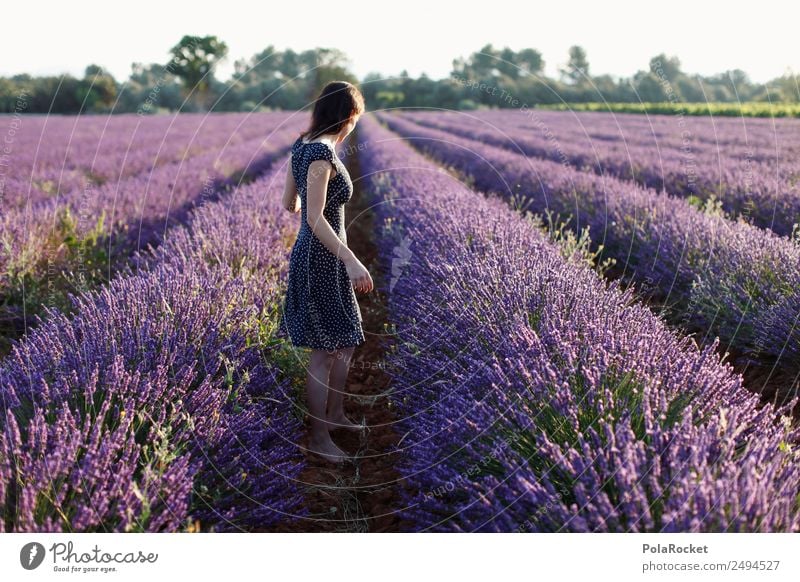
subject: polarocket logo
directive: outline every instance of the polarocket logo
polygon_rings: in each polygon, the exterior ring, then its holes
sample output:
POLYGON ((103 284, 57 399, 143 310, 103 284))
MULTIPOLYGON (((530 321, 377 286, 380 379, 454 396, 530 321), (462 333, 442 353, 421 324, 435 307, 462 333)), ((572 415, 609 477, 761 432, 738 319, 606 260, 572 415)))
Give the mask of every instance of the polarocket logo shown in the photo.
POLYGON ((45 549, 43 545, 37 542, 30 542, 23 546, 20 552, 20 560, 22 567, 28 570, 32 570, 40 566, 44 559, 45 555, 45 549))

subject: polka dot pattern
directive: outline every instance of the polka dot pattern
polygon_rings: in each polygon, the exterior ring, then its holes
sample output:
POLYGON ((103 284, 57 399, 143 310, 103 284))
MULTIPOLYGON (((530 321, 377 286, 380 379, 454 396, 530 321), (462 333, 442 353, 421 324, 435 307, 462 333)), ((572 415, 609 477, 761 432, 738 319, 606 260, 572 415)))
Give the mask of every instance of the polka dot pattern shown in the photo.
POLYGON ((301 203, 301 225, 290 256, 288 282, 281 321, 281 331, 289 336, 293 346, 329 350, 361 345, 365 340, 362 327, 362 317, 352 284, 348 276, 344 262, 329 251, 313 232, 307 222, 307 176, 310 164, 316 160, 328 160, 333 166, 337 174, 329 180, 323 215, 343 243, 348 244, 344 224, 344 206, 353 196, 353 184, 346 168, 331 145, 323 142, 306 142, 299 138, 292 146, 292 171, 301 203))

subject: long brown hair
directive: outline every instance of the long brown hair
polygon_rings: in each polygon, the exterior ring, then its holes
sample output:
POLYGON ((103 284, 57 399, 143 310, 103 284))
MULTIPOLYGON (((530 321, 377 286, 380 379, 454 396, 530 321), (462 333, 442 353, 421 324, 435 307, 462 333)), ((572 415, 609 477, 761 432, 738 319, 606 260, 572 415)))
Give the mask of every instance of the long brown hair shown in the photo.
POLYGON ((325 85, 314 105, 311 122, 309 128, 300 134, 300 138, 308 137, 309 141, 323 134, 330 133, 337 134, 352 116, 362 114, 365 108, 363 96, 357 87, 347 81, 333 81, 325 85))

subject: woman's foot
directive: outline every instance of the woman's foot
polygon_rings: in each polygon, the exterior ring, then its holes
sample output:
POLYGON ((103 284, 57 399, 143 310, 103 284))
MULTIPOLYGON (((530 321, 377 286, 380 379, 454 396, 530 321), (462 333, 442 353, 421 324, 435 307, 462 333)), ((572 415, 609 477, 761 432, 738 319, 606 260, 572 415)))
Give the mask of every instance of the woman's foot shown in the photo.
POLYGON ((321 457, 330 462, 337 463, 341 463, 349 458, 347 454, 336 446, 330 438, 331 437, 319 439, 311 437, 309 441, 309 451, 321 457))
POLYGON ((328 417, 327 421, 329 425, 329 430, 344 429, 354 431, 361 431, 367 428, 363 425, 354 423, 343 414, 328 417))

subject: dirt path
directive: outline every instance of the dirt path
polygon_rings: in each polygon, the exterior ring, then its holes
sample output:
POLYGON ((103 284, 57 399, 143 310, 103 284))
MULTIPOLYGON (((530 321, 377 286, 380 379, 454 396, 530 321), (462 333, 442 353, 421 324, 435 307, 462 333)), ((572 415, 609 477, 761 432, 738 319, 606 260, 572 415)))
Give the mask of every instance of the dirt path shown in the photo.
POLYGON ((379 264, 374 238, 373 216, 360 186, 358 162, 355 155, 348 157, 347 164, 354 183, 354 195, 346 207, 346 226, 349 246, 370 271, 377 288, 370 293, 358 296, 366 342, 355 350, 346 386, 345 411, 349 418, 367 425, 367 430, 360 434, 340 430, 332 433, 334 441, 355 459, 340 468, 313 455, 306 455, 307 467, 300 477, 305 488, 310 518, 300 519, 291 524, 282 526, 276 531, 331 532, 339 531, 374 532, 403 531, 397 514, 400 482, 396 466, 396 455, 388 450, 401 439, 394 427, 395 416, 389 405, 390 378, 385 369, 385 354, 391 339, 384 326, 388 321, 385 295, 377 290, 384 276, 379 264))

